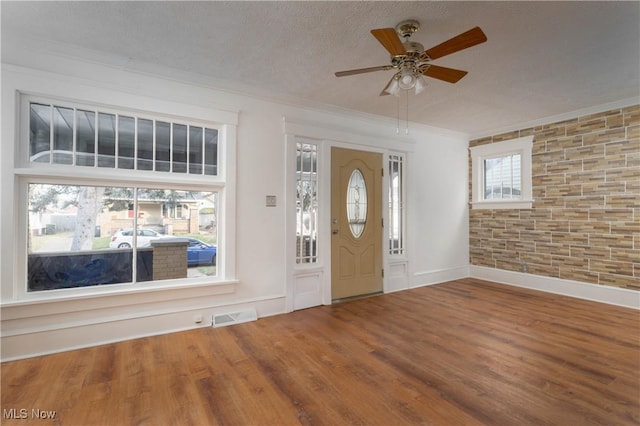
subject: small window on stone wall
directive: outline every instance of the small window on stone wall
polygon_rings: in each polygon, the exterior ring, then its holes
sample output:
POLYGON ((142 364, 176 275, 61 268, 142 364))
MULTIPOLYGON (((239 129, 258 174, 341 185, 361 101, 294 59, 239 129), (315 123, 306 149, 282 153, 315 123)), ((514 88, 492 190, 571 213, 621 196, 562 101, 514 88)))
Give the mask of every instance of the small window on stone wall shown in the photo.
POLYGON ((533 136, 521 138, 470 148, 470 153, 472 160, 472 208, 476 209, 525 208, 532 208, 532 201, 531 155, 533 136))

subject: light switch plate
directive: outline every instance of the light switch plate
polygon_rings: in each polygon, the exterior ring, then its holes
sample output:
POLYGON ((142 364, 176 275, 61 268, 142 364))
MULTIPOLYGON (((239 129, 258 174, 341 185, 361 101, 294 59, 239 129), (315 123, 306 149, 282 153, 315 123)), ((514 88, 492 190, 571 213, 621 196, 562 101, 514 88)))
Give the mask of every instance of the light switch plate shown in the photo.
POLYGON ((277 202, 276 196, 274 195, 267 195, 266 198, 266 206, 269 207, 275 207, 277 202))

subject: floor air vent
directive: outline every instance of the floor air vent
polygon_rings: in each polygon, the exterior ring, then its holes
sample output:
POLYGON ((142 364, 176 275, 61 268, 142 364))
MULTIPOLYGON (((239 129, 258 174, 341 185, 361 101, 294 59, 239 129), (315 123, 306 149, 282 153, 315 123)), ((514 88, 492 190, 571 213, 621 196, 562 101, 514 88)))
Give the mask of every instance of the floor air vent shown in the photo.
POLYGON ((249 309, 241 311, 230 313, 214 315, 213 318, 213 327, 220 327, 242 323, 257 320, 257 314, 255 309, 249 309))

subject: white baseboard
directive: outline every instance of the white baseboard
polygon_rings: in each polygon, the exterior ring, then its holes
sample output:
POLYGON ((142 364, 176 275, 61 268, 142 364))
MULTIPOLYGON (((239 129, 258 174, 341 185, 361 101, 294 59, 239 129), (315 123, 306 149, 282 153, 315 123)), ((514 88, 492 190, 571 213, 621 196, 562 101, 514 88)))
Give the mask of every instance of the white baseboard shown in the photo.
POLYGON ((1 341, 1 362, 61 352, 117 342, 126 340, 170 333, 204 327, 211 327, 213 315, 253 308, 257 311, 258 317, 265 317, 285 313, 285 297, 283 295, 257 299, 240 301, 218 305, 203 306, 171 312, 158 311, 155 315, 150 313, 137 317, 117 317, 105 318, 99 322, 78 322, 74 324, 70 322, 60 323, 55 327, 38 326, 13 330, 7 335, 3 334, 1 341), (202 317, 202 322, 196 324, 195 317, 202 317))
POLYGON ((416 272, 413 277, 413 281, 411 287, 412 288, 427 286, 469 277, 469 266, 467 265, 431 271, 416 272))
POLYGON ((478 266, 469 265, 469 277, 531 289, 614 305, 629 308, 640 309, 640 292, 628 289, 580 282, 498 269, 478 266))

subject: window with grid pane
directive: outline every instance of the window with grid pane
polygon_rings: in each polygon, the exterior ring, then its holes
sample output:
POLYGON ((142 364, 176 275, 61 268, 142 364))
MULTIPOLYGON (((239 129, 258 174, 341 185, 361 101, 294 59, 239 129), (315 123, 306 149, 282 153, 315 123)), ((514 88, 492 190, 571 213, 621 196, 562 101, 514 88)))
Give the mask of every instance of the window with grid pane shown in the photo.
POLYGON ((144 118, 126 114, 57 105, 53 103, 31 102, 29 106, 30 136, 29 144, 30 148, 29 157, 31 162, 137 170, 147 170, 198 175, 217 175, 218 130, 204 126, 144 118))
POLYGON ((22 102, 24 136, 29 139, 20 157, 18 179, 28 203, 24 211, 26 217, 25 242, 26 292, 34 292, 120 284, 135 285, 139 283, 180 278, 206 280, 217 275, 218 212, 224 181, 218 174, 218 128, 210 123, 102 107, 24 96, 22 102), (96 178, 86 174, 89 167, 96 170, 96 178))

